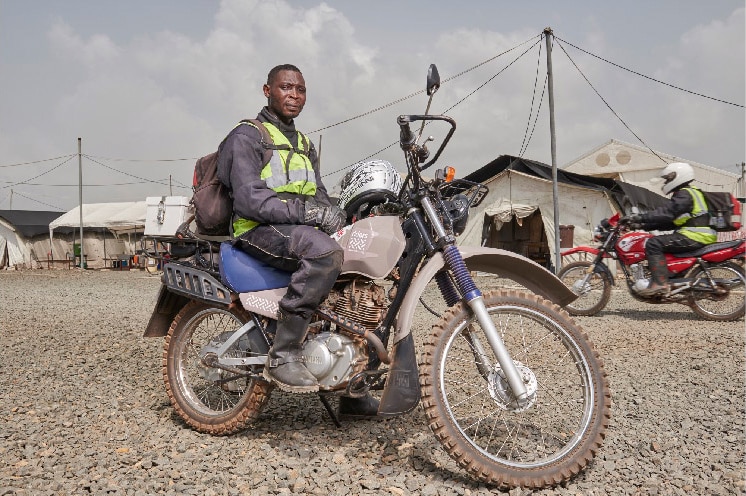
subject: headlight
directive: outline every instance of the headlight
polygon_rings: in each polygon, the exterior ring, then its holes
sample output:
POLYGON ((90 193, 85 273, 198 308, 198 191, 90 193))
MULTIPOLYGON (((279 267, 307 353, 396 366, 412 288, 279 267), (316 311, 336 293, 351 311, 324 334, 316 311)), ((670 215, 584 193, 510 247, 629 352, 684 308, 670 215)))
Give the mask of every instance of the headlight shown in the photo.
POLYGON ((459 236, 465 229, 468 220, 469 200, 464 194, 458 194, 443 202, 451 219, 453 224, 454 235, 459 236))

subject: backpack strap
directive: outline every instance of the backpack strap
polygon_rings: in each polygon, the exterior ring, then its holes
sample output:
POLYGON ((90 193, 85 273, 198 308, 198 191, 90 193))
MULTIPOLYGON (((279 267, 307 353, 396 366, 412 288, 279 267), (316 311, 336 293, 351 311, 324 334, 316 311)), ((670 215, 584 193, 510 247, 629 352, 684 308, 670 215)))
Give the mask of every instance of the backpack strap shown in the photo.
POLYGON ((271 158, 272 150, 278 149, 282 149, 282 147, 277 147, 274 145, 268 130, 266 128, 258 119, 242 119, 238 125, 245 124, 251 125, 259 131, 260 135, 260 143, 264 150, 263 161, 266 165, 271 158))

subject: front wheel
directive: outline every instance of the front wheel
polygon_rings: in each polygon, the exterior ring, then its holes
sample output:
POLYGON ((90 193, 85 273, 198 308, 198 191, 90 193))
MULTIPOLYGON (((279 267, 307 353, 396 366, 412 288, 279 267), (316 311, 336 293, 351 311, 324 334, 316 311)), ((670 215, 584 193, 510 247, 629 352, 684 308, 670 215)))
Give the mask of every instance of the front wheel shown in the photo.
POLYGON ((587 336, 561 308, 535 295, 516 291, 501 290, 484 295, 485 305, 527 387, 528 397, 526 402, 519 404, 514 400, 484 333, 470 309, 459 303, 450 308, 434 327, 430 342, 425 347, 420 372, 424 408, 430 427, 451 457, 474 477, 486 483, 505 488, 518 486, 535 489, 555 485, 579 473, 593 458, 600 446, 609 423, 611 398, 602 362, 587 336))
POLYGON ((579 261, 563 266, 556 276, 578 296, 576 300, 564 307, 571 315, 590 316, 597 314, 607 305, 611 294, 611 282, 607 274, 593 270, 594 263, 589 261, 579 261), (593 271, 588 278, 590 270, 593 271))
POLYGON ((716 321, 733 321, 743 317, 746 309, 744 267, 732 262, 727 262, 708 268, 709 275, 700 267, 695 268, 689 275, 695 281, 693 285, 693 296, 691 304, 693 311, 705 319, 716 321))
MULTIPOLYGON (((222 309, 192 300, 177 315, 171 325, 165 340, 163 358, 163 375, 168 396, 177 413, 186 423, 197 431, 219 435, 232 434, 245 428, 256 419, 268 400, 272 387, 266 382, 256 378, 259 371, 244 366, 241 374, 210 366, 209 358, 204 351, 217 348, 236 330, 248 321, 249 316, 241 309, 222 309)), ((267 350, 254 350, 252 342, 244 336, 227 350, 226 354, 236 358, 256 356, 267 350)))

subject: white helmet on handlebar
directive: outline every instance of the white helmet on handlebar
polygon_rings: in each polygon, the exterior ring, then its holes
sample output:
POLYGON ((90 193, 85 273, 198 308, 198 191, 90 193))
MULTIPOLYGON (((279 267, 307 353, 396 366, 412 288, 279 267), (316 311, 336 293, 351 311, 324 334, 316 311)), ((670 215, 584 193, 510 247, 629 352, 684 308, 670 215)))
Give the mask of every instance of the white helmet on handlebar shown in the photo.
POLYGON ((694 171, 690 164, 679 162, 668 164, 661 172, 660 176, 664 181, 662 188, 663 193, 667 195, 677 188, 694 180, 694 171))
POLYGON ((374 205, 396 200, 402 187, 402 179, 399 173, 393 165, 386 160, 374 159, 355 164, 351 170, 339 181, 340 192, 338 200, 338 206, 346 211, 349 218, 355 215, 366 215, 374 205))

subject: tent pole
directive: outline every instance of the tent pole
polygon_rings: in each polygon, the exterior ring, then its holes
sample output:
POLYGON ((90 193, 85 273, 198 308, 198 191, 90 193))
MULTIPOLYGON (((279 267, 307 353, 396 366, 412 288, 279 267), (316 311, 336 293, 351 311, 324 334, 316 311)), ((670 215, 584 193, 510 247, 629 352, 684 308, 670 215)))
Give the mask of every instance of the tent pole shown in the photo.
POLYGON ((78 137, 78 148, 79 170, 79 185, 80 225, 80 266, 81 270, 85 268, 84 258, 85 259, 84 253, 83 232, 83 211, 82 188, 82 138, 78 137))
POLYGON ((548 26, 544 31, 547 49, 548 98, 549 102, 550 126, 551 148, 552 171, 553 191, 554 225, 555 251, 555 275, 561 268, 560 241, 559 210, 558 199, 558 178, 556 154, 556 143, 553 86, 552 61, 551 56, 552 43, 551 38, 553 35, 552 29, 548 26))

